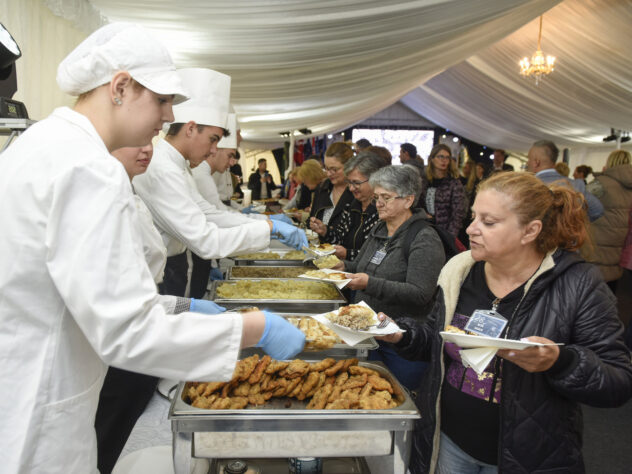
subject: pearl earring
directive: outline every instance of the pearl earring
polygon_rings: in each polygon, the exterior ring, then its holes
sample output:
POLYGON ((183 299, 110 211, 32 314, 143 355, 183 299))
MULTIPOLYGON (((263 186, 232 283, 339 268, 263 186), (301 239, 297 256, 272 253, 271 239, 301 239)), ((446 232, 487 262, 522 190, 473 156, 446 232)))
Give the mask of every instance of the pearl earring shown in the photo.
POLYGON ((114 103, 119 106, 122 105, 122 102, 120 98, 116 97, 114 99, 114 103))

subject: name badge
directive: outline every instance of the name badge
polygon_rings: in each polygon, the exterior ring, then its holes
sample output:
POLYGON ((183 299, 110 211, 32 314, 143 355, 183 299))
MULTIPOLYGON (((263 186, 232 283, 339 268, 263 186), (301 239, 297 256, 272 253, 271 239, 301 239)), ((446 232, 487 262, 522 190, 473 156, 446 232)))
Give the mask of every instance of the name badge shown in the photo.
POLYGON ((465 327, 465 330, 481 336, 485 336, 489 337, 498 338, 507 324, 507 320, 497 312, 488 310, 475 310, 465 327))
POLYGON ((375 252, 370 261, 370 263, 376 264, 377 265, 381 264, 381 263, 387 254, 386 250, 380 249, 375 252))

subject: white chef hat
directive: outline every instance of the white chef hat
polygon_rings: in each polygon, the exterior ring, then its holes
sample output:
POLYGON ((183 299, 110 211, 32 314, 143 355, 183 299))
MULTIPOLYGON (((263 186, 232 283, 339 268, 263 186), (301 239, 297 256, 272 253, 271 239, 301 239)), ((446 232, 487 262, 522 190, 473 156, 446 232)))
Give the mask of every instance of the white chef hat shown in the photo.
POLYGON ((190 100, 173 108, 174 118, 174 123, 185 123, 193 121, 200 125, 215 126, 225 128, 229 111, 231 77, 210 69, 202 68, 186 68, 177 70, 185 88, 189 92, 190 100))
POLYGON ((233 149, 237 149, 237 138, 238 122, 235 114, 231 107, 231 112, 228 114, 227 123, 225 127, 229 131, 230 135, 222 137, 218 144, 218 148, 233 149))
POLYGON ((117 71, 126 71, 139 83, 156 94, 175 95, 174 105, 187 100, 188 95, 176 71, 175 66, 166 48, 145 29, 137 25, 126 23, 111 23, 94 32, 74 49, 59 65, 57 75, 57 83, 64 92, 77 96, 109 82, 117 71))

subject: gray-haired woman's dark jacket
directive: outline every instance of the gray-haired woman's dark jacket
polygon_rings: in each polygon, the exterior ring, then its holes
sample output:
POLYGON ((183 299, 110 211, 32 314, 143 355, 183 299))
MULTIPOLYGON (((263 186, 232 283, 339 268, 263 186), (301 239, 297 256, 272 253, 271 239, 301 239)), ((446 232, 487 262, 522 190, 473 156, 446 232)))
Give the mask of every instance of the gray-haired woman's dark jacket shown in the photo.
POLYGON ((412 241, 408 253, 408 259, 404 256, 403 246, 407 232, 413 222, 424 219, 422 213, 416 213, 397 229, 393 236, 389 239, 385 222, 381 221, 374 227, 355 260, 344 262, 346 272, 355 273, 367 273, 369 276, 367 288, 356 292, 355 302, 364 301, 374 310, 383 312, 392 318, 408 317, 422 319, 432 307, 438 277, 445 260, 443 246, 437 232, 429 225, 422 229, 412 241), (376 251, 386 248, 386 255, 379 265, 370 262, 376 251))

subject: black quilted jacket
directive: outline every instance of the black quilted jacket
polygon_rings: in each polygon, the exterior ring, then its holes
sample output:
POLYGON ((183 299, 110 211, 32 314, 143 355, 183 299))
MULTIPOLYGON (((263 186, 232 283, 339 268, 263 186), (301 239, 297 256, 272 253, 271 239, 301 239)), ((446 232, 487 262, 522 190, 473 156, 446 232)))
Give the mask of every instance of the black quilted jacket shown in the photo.
MULTIPOLYGON (((572 353, 571 363, 561 372, 530 373, 505 360, 502 369, 501 422, 498 455, 499 473, 584 473, 582 454, 582 415, 580 403, 598 407, 617 407, 632 397, 632 369, 630 354, 622 340, 623 328, 617 316, 616 301, 596 269, 574 253, 558 250, 546 257, 540 269, 525 286, 525 293, 509 325, 508 338, 515 339, 536 335, 563 343, 572 353)), ((412 360, 428 360, 432 363, 420 389, 417 403, 422 417, 416 425, 410 469, 413 474, 434 472, 438 452, 440 419, 439 395, 444 374, 442 341, 438 333, 450 322, 456 306, 460 287, 474 262, 467 251, 451 259, 440 274, 437 301, 426 323, 420 326, 413 320, 397 322, 408 331, 396 348, 401 355, 412 360)))

